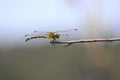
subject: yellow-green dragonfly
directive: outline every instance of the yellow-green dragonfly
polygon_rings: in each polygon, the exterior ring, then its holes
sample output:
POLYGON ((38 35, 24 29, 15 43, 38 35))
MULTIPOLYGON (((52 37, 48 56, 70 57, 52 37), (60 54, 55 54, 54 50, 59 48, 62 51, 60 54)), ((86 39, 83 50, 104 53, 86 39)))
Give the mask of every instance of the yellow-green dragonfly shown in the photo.
POLYGON ((57 42, 57 41, 64 33, 65 36, 69 36, 70 31, 71 32, 76 32, 80 30, 78 29, 71 29, 67 30, 56 31, 50 32, 44 32, 34 31, 34 33, 29 35, 25 35, 25 42, 26 42, 33 39, 40 38, 50 39, 55 42, 57 42))

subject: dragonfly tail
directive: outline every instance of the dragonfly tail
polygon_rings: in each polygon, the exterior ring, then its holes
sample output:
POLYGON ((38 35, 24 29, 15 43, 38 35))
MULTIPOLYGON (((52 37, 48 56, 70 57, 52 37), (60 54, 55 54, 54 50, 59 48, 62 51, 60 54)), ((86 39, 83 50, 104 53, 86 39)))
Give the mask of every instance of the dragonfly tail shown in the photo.
POLYGON ((25 39, 25 43, 26 42, 33 39, 40 38, 47 38, 44 36, 35 36, 33 37, 29 37, 25 39))

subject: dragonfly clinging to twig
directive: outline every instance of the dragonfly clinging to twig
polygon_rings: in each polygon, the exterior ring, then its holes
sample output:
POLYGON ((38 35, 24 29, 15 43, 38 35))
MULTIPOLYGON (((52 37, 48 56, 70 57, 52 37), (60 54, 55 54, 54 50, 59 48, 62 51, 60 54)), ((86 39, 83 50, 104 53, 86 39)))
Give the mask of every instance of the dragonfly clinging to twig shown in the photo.
POLYGON ((34 31, 34 33, 30 35, 25 35, 25 39, 26 37, 25 42, 26 42, 33 39, 40 38, 51 39, 52 41, 50 42, 57 42, 59 39, 60 38, 62 37, 62 33, 63 34, 68 37, 69 36, 69 32, 70 32, 74 31, 72 32, 80 30, 78 29, 70 29, 68 30, 55 31, 51 32, 44 32, 34 31))

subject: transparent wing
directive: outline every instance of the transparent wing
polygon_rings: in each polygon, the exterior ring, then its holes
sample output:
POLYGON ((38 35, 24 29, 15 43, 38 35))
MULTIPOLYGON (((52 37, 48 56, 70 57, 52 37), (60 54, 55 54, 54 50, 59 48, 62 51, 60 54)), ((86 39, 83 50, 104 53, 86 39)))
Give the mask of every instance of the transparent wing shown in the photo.
POLYGON ((58 33, 63 33, 75 31, 79 31, 81 29, 67 29, 69 30, 66 30, 54 31, 58 33))
POLYGON ((80 29, 71 29, 67 30, 56 31, 59 35, 60 33, 60 39, 58 40, 62 41, 69 40, 73 40, 80 39, 80 29))
POLYGON ((48 33, 49 32, 43 31, 35 31, 31 34, 26 34, 24 37, 25 42, 30 41, 28 40, 39 38, 43 38, 44 35, 48 33))
POLYGON ((34 31, 34 32, 30 34, 27 34, 23 37, 27 37, 26 38, 28 37, 37 36, 42 36, 48 33, 47 31, 34 31))

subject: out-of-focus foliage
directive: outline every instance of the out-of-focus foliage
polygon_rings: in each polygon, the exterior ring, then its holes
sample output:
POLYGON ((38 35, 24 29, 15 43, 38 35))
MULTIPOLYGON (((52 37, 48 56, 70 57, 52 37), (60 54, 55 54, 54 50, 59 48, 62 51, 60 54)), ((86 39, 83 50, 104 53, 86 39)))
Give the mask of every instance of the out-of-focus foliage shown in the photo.
POLYGON ((0 52, 0 80, 120 80, 120 53, 120 46, 116 44, 117 45, 111 45, 113 44, 106 43, 102 46, 99 46, 99 42, 96 46, 95 44, 97 43, 93 43, 87 44, 89 43, 85 44, 73 45, 72 46, 65 48, 59 45, 55 47, 49 46, 28 48, 29 47, 21 47, 17 46, 13 48, 9 49, 5 51, 1 49, 0 52))

